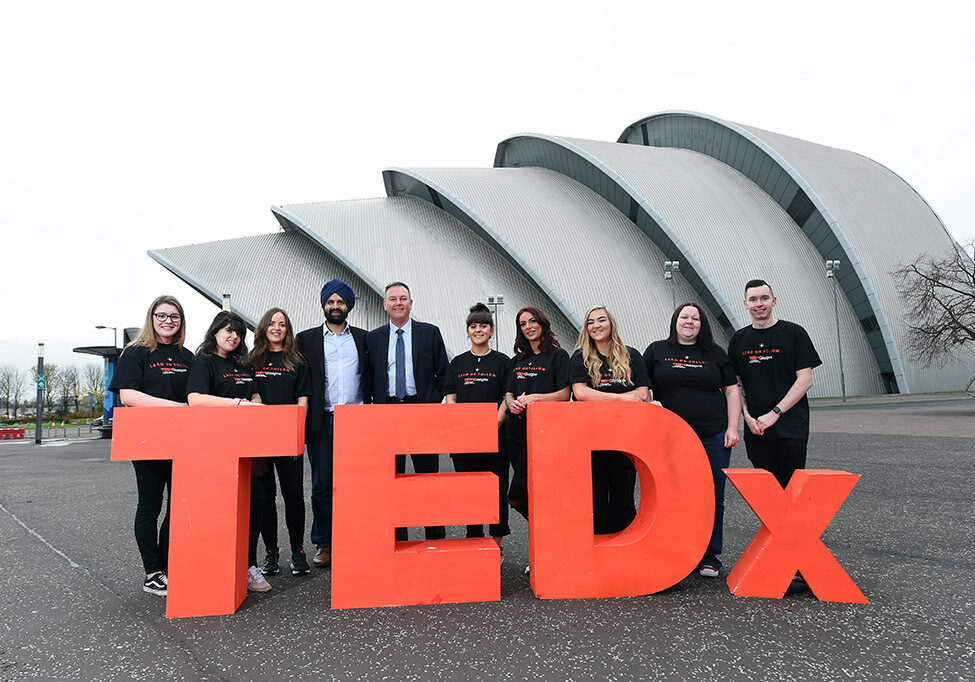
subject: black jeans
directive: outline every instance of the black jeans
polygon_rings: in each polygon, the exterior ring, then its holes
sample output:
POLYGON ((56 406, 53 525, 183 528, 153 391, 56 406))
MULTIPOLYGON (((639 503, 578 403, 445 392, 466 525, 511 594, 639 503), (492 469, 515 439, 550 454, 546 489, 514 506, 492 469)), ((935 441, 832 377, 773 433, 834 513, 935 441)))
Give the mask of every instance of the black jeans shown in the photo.
POLYGON ((636 515, 634 500, 635 485, 637 476, 635 466, 628 456, 619 451, 594 451, 591 456, 592 466, 593 518, 594 534, 609 534, 621 531, 631 524, 636 515))
POLYGON ((510 415, 506 429, 506 448, 512 471, 512 476, 507 496, 510 506, 527 520, 529 515, 527 469, 527 421, 522 415, 510 415))
POLYGON ((134 532, 146 574, 167 570, 168 562, 169 529, 170 521, 169 497, 166 493, 166 512, 161 525, 157 528, 158 517, 161 511, 164 495, 171 485, 172 462, 168 460, 144 460, 133 462, 137 482, 138 500, 134 523, 134 532))
POLYGON ((257 544, 261 531, 266 501, 266 494, 260 476, 251 476, 250 505, 248 557, 248 566, 258 566, 257 559, 257 544))
POLYGON ((269 458, 269 471, 261 477, 266 499, 261 533, 266 551, 278 551, 278 521, 276 499, 275 469, 280 482, 281 493, 285 506, 286 523, 292 552, 302 549, 305 523, 305 510, 303 486, 303 455, 295 459, 285 457, 269 458))
POLYGON ((745 442, 747 455, 755 468, 762 468, 772 473, 783 488, 787 487, 789 481, 796 470, 805 468, 808 438, 789 438, 770 440, 751 438, 746 438, 745 442))

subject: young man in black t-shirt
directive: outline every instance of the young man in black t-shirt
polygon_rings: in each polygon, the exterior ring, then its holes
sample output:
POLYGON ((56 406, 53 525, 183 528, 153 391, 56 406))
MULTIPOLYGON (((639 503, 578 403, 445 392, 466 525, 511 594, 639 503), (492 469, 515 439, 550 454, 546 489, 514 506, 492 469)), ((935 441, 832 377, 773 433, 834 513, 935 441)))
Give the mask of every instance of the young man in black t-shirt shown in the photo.
POLYGON ((752 325, 736 331, 729 342, 728 355, 744 392, 742 403, 746 428, 744 432, 747 454, 754 467, 769 470, 785 489, 795 470, 805 467, 809 427, 809 408, 806 394, 812 385, 812 370, 822 363, 807 333, 801 326, 775 317, 774 308, 777 301, 770 286, 764 280, 751 280, 746 284, 744 304, 752 319, 752 325))

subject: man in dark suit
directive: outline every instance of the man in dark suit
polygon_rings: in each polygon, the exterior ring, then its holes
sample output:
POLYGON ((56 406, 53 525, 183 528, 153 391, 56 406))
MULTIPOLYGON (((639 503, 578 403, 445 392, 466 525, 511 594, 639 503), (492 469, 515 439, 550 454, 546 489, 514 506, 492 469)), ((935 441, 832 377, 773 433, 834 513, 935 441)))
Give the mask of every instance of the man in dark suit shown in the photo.
MULTIPOLYGON (((446 394, 454 392, 444 343, 439 327, 410 319, 412 301, 409 287, 401 282, 394 282, 386 286, 383 306, 390 319, 390 323, 370 331, 367 337, 368 354, 371 371, 373 402, 393 404, 410 403, 440 403, 446 394)), ((414 470, 418 473, 434 473, 438 471, 438 454, 412 455, 414 470)), ((444 526, 425 527, 426 540, 439 539, 446 537, 444 526)), ((396 471, 400 474, 405 473, 405 456, 396 456, 396 471)), ((407 540, 406 528, 397 528, 396 535, 397 540, 407 540)))
POLYGON ((311 464, 313 517, 311 540, 317 548, 312 564, 323 569, 331 564, 333 441, 334 428, 333 419, 335 406, 345 404, 362 404, 369 385, 368 381, 369 367, 366 354, 366 330, 347 325, 346 318, 355 305, 355 295, 349 286, 339 279, 333 279, 324 285, 320 297, 325 319, 325 324, 300 332, 297 336, 297 345, 309 365, 313 385, 306 417, 305 438, 311 464))

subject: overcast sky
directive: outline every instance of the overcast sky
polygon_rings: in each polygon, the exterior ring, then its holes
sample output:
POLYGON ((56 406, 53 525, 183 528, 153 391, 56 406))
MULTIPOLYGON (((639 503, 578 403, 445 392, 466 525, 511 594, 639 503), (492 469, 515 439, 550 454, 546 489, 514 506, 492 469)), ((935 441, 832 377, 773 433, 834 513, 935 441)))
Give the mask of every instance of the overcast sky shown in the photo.
POLYGON ((190 347, 194 347, 217 309, 146 255, 147 250, 278 230, 270 205, 383 196, 383 167, 490 167, 498 141, 524 131, 613 141, 628 124, 660 110, 686 109, 861 153, 891 168, 921 193, 960 242, 975 239, 971 173, 974 42, 970 35, 975 12, 967 3, 764 2, 746 3, 564 2, 270 3, 7 2, 0 11, 0 79, 3 95, 0 117, 0 217, 4 313, 0 334, 0 363, 27 368, 35 362, 37 341, 46 342, 49 362, 83 365, 93 358, 70 353, 72 346, 111 344, 113 335, 94 326, 140 326, 149 302, 160 293, 174 293, 187 308, 190 347))

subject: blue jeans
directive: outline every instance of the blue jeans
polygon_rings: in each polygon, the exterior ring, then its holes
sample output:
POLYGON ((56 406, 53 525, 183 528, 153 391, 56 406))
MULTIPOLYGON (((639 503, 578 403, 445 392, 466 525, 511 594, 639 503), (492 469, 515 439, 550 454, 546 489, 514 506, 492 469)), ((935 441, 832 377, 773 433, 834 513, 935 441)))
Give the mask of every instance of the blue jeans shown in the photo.
POLYGON ((713 436, 701 439, 711 467, 715 494, 715 508, 713 528, 709 544, 701 564, 721 568, 721 563, 718 557, 723 547, 723 532, 724 496, 726 477, 722 469, 728 467, 730 463, 731 448, 724 448, 724 442, 725 430, 713 436))

